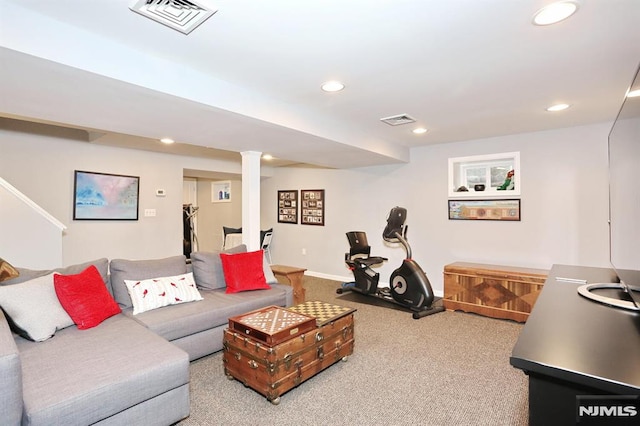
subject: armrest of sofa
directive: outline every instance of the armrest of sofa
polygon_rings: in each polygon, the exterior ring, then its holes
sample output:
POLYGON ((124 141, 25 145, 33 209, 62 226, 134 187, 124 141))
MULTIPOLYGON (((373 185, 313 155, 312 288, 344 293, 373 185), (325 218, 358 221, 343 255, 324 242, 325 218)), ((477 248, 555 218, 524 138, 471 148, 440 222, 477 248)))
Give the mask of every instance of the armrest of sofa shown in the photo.
POLYGON ((0 309, 0 410, 3 424, 12 425, 19 425, 21 422, 23 407, 22 376, 21 371, 21 364, 18 350, 14 339, 3 311, 0 309))

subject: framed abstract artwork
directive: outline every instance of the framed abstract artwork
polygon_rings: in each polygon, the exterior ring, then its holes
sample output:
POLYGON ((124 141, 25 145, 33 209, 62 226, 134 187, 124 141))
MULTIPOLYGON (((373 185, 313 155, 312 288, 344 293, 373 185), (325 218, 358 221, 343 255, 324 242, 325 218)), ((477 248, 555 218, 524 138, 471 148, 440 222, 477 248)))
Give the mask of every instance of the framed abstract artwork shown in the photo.
POLYGON ((120 175, 76 170, 74 176, 74 193, 73 220, 138 220, 139 198, 139 188, 140 178, 135 176, 120 175))

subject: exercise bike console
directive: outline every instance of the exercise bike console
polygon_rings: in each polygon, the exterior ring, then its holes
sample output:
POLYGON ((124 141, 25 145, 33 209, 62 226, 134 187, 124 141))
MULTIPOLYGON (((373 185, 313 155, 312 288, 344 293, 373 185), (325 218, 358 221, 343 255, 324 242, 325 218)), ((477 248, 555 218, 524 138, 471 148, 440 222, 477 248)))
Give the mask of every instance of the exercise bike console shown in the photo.
POLYGON ((346 233, 350 246, 350 252, 345 254, 345 262, 354 274, 355 281, 343 284, 337 291, 339 294, 350 290, 385 300, 407 308, 413 311, 413 318, 417 319, 427 315, 444 311, 444 306, 432 306, 435 299, 429 280, 423 270, 412 258, 411 248, 406 238, 407 228, 405 224, 407 209, 400 207, 395 207, 390 211, 387 221, 387 225, 383 232, 383 239, 388 242, 399 243, 405 248, 406 257, 401 265, 390 276, 390 287, 378 288, 379 274, 372 267, 378 265, 389 259, 370 255, 371 248, 368 244, 366 233, 361 231, 354 231, 346 233))

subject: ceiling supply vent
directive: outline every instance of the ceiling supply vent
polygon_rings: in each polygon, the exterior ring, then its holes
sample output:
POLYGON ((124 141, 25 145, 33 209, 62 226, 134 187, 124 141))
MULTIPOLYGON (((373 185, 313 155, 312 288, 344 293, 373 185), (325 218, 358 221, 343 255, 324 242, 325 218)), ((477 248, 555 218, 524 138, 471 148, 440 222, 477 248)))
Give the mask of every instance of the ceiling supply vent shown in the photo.
POLYGON ((405 124, 413 123, 417 121, 412 117, 406 114, 399 114, 401 115, 392 116, 379 119, 383 122, 389 125, 394 126, 405 124))
POLYGON ((178 31, 188 34, 201 24, 218 10, 209 10, 192 0, 138 0, 129 8, 133 11, 178 31))

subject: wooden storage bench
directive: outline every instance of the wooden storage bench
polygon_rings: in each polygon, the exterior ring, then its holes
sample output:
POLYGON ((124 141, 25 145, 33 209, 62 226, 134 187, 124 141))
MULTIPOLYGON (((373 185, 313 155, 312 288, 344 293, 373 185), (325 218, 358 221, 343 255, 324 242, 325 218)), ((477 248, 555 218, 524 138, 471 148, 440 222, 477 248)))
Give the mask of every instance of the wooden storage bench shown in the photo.
POLYGON ((461 310, 495 318, 506 319, 522 322, 526 321, 544 284, 548 274, 548 270, 484 264, 457 262, 444 266, 444 294, 443 305, 450 310, 461 310))

